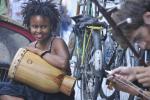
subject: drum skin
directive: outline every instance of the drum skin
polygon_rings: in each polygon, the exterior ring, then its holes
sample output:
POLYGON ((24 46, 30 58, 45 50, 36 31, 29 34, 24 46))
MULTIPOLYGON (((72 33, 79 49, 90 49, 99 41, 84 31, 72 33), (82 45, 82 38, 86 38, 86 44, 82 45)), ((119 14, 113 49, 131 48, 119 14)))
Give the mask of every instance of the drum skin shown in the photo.
POLYGON ((67 75, 62 71, 60 69, 56 68, 49 64, 39 56, 23 48, 20 48, 17 52, 13 60, 9 69, 8 76, 13 79, 17 81, 21 82, 34 88, 47 93, 56 93, 60 91, 61 92, 67 95, 70 95, 73 89, 75 82, 76 79, 73 77, 67 75))

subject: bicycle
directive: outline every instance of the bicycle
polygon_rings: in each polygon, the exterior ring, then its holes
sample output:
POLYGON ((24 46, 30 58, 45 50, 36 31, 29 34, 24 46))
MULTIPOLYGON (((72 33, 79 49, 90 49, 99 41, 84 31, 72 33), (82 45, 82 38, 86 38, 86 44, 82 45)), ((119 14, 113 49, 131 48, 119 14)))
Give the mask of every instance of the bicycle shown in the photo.
MULTIPOLYGON (((77 40, 77 49, 76 47, 78 62, 78 67, 76 67, 75 72, 77 72, 82 77, 78 77, 81 79, 81 99, 84 100, 92 99, 93 95, 93 90, 95 83, 96 82, 98 78, 97 79, 96 73, 99 74, 99 70, 101 70, 99 66, 102 66, 102 60, 99 59, 102 59, 102 48, 100 46, 101 35, 100 32, 102 29, 102 23, 99 23, 99 26, 91 26, 89 23, 88 26, 86 21, 86 25, 76 26, 81 28, 82 29, 76 28, 74 29, 75 33, 79 33, 81 34, 76 34, 80 36, 77 36, 77 40), (82 40, 84 41, 81 41, 82 40)), ((92 20, 94 19, 90 19, 90 21, 92 20)))
MULTIPOLYGON (((78 23, 77 24, 78 28, 75 28, 78 30, 74 30, 77 35, 78 35, 77 38, 77 59, 78 57, 77 65, 78 65, 76 69, 75 67, 75 72, 79 73, 77 74, 78 78, 81 79, 81 100, 88 100, 88 99, 92 100, 96 100, 100 89, 102 89, 101 86, 103 79, 105 75, 105 69, 103 65, 103 60, 102 60, 104 56, 103 53, 103 46, 102 41, 103 43, 103 38, 105 37, 102 31, 104 28, 104 27, 101 29, 95 29, 96 31, 91 31, 88 26, 87 28, 88 24, 88 22, 84 22, 86 19, 86 21, 88 20, 92 21, 90 17, 88 16, 82 15, 86 17, 82 18, 81 17, 83 16, 77 16, 76 21, 80 22, 78 23), (100 34, 97 30, 101 30, 100 34), (99 53, 95 53, 98 49, 99 53), (95 56, 93 55, 97 54, 96 58, 94 58, 95 56), (98 66, 95 64, 93 63, 97 62, 98 66), (94 34, 96 33, 95 37, 94 38, 94 34), (93 38, 91 41, 91 37, 93 38), (83 43, 82 41, 83 39, 83 43), (99 36, 96 36, 97 35, 99 36)), ((121 58, 121 57, 125 57, 124 53, 125 51, 122 53, 117 55, 116 52, 118 53, 118 49, 115 49, 112 57, 111 58, 111 59, 107 65, 108 69, 110 70, 113 63, 119 62, 120 64, 113 66, 115 67, 120 66, 120 65, 125 63, 125 58, 121 58), (116 59, 116 61, 112 60, 115 59, 116 59), (118 61, 121 60, 123 61, 118 61), (124 56, 121 56, 122 55, 124 56)), ((105 91, 100 91, 100 95, 108 100, 112 100, 112 99, 116 98, 116 94, 118 96, 117 99, 119 99, 120 94, 117 93, 120 91, 116 91, 114 92, 109 96, 105 95, 104 92, 105 91)), ((89 27, 93 30, 94 28, 94 27, 89 27)), ((93 26, 94 22, 91 24, 93 26)), ((90 23, 89 25, 90 26, 90 23)))
MULTIPOLYGON (((102 37, 103 33, 100 33, 98 34, 99 36, 94 37, 93 32, 91 32, 90 35, 86 36, 87 34, 86 30, 82 29, 84 25, 85 24, 89 24, 86 22, 84 22, 82 18, 80 19, 81 16, 77 16, 75 20, 82 23, 78 23, 76 24, 81 25, 77 28, 76 29, 78 30, 74 30, 77 35, 77 47, 76 49, 77 53, 77 57, 78 61, 77 62, 77 66, 74 70, 75 73, 77 73, 77 77, 81 78, 81 99, 84 100, 89 99, 85 97, 88 97, 91 99, 94 100, 97 98, 97 94, 99 94, 94 91, 97 89, 91 90, 92 89, 87 89, 85 88, 90 86, 87 85, 92 84, 94 85, 90 87, 97 88, 98 87, 93 87, 95 86, 100 82, 98 81, 102 82, 104 75, 103 76, 104 70, 102 69, 102 60, 100 59, 103 59, 102 50, 102 43, 101 45, 102 39, 100 39, 105 37, 103 35, 102 37), (94 54, 86 52, 86 49, 90 51, 92 47, 96 47, 96 48, 95 53, 96 51, 96 50, 100 50, 99 53, 98 55, 97 53, 97 57, 100 57, 95 59, 97 59, 97 61, 94 61, 100 64, 98 65, 95 64, 96 66, 97 71, 94 71, 96 70, 92 67, 96 67, 90 63, 92 63, 93 63, 91 59, 95 58, 93 56, 94 54), (95 41, 94 40, 95 45, 90 45, 88 44, 92 44, 90 38, 91 40, 91 36, 94 38, 98 38, 99 39, 94 39, 95 41), (78 39, 80 38, 84 38, 83 39, 83 44, 81 41, 82 39, 78 39), (86 45, 86 37, 88 41, 86 45), (83 22, 85 23, 83 25, 82 21, 83 22), (88 62, 89 60, 90 62, 89 64, 88 62), (98 73, 102 73, 101 75, 98 73), (85 54, 89 54, 90 55, 87 55, 85 54), (89 97, 93 97, 94 98, 91 98, 89 97), (81 51, 81 49, 82 50, 82 54, 81 51), (87 81, 90 80, 90 82, 87 81), (89 93, 86 92, 88 91, 89 93), (85 95, 88 94, 90 95, 85 95), (82 45, 82 49, 81 48, 82 45), (101 67, 99 67, 100 65, 101 67), (82 30, 79 30, 80 29, 82 30), (91 34, 92 33, 92 36, 91 34), (80 56, 81 55, 83 56, 80 56), (82 77, 79 77, 80 76, 82 77), (92 93, 93 92, 95 93, 92 93)), ((86 15, 84 20, 90 20, 90 17, 86 15)), ((92 49, 92 53, 94 50, 95 49, 92 49)), ((101 32, 102 32, 102 30, 101 28, 101 32)), ((112 98, 112 96, 109 97, 112 98)))

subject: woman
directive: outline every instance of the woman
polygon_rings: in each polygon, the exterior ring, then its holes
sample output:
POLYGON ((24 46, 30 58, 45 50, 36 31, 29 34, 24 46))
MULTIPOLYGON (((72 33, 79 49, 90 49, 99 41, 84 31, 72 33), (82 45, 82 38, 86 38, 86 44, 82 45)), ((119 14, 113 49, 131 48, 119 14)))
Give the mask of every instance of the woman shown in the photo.
MULTIPOLYGON (((70 73, 69 62, 69 54, 68 49, 64 41, 60 38, 53 35, 52 33, 56 31, 57 25, 59 22, 59 14, 57 8, 56 10, 56 5, 51 2, 53 1, 46 1, 42 2, 42 0, 30 0, 29 2, 25 4, 22 11, 24 20, 23 22, 26 27, 28 27, 28 28, 30 32, 36 40, 27 47, 28 50, 40 56, 49 63, 54 66, 64 71, 69 75, 72 73, 70 73)), ((50 94, 41 92, 34 89, 18 82, 12 81, 12 82, 5 84, 0 88, 0 92, 1 96, 0 95, 0 100, 74 100, 73 94, 72 92, 71 96, 67 96, 64 94, 60 93, 50 94)))

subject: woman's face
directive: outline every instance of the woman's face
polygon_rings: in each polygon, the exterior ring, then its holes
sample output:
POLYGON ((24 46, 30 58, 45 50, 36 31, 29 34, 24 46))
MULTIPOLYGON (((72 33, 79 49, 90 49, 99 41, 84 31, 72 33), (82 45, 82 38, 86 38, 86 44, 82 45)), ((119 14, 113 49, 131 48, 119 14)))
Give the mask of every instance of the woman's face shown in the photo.
POLYGON ((150 27, 148 26, 142 26, 136 30, 132 33, 130 34, 132 34, 131 39, 132 42, 137 43, 140 48, 143 49, 150 49, 150 27))
POLYGON ((34 38, 38 41, 42 41, 46 39, 48 36, 49 38, 50 32, 50 26, 49 19, 46 17, 45 17, 38 15, 34 15, 36 16, 32 16, 30 20, 30 31, 34 38))

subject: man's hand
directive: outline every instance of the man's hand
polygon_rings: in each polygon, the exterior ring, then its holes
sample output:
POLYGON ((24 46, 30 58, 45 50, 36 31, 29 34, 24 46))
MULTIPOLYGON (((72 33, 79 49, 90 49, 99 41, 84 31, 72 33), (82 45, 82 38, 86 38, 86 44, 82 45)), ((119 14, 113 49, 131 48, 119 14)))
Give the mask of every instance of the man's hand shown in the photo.
POLYGON ((114 85, 113 86, 117 89, 122 91, 127 92, 133 95, 138 95, 138 93, 134 90, 128 86, 124 84, 117 81, 116 79, 118 79, 122 81, 124 80, 125 81, 132 81, 136 80, 136 74, 134 70, 132 69, 134 68, 129 67, 131 68, 127 67, 122 67, 124 66, 117 68, 111 71, 109 75, 108 74, 108 79, 114 83, 114 85))
MULTIPOLYGON (((136 80, 136 73, 134 69, 135 68, 124 67, 120 67, 118 68, 117 68, 111 71, 110 76, 112 75, 116 75, 116 77, 120 78, 125 80, 132 81, 136 80)), ((109 77, 108 76, 108 78, 109 78, 109 77)))
POLYGON ((111 81, 113 87, 117 90, 126 92, 133 95, 138 95, 139 93, 134 89, 136 88, 132 87, 128 84, 126 83, 130 81, 125 81, 127 80, 117 78, 117 80, 114 78, 112 78, 111 81), (118 82, 118 80, 119 80, 119 81, 118 82))
POLYGON ((145 67, 147 68, 144 67, 142 67, 137 70, 136 71, 136 78, 140 84, 141 83, 144 87, 150 87, 150 67, 145 67))
POLYGON ((143 77, 147 75, 148 77, 149 76, 149 84, 150 86, 150 75, 149 75, 148 75, 148 71, 150 74, 150 68, 148 69, 143 68, 145 67, 135 67, 133 68, 129 67, 131 68, 127 67, 121 67, 117 68, 111 71, 111 72, 108 77, 109 80, 113 82, 114 82, 114 87, 119 90, 126 92, 127 92, 133 95, 137 95, 140 94, 136 91, 136 87, 134 90, 134 87, 133 87, 129 85, 129 86, 119 82, 118 83, 116 79, 118 79, 124 82, 125 81, 126 81, 125 83, 129 82, 129 81, 133 82, 131 81, 138 80, 140 82, 145 82, 145 84, 148 84, 148 81, 143 81, 147 79, 148 79, 148 78, 144 77, 146 78, 143 77), (146 72, 147 70, 147 74, 143 72, 146 72))

